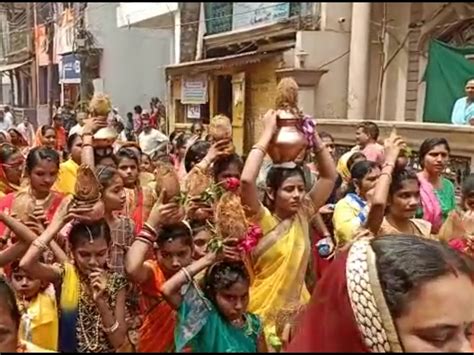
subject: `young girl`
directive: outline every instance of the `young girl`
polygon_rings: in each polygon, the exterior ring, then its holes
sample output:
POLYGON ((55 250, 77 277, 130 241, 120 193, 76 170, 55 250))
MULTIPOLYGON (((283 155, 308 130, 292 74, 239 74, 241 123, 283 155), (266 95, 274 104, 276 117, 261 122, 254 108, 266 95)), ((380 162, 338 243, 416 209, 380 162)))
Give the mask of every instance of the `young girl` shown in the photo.
POLYGON ((57 351, 58 335, 58 311, 56 303, 56 296, 52 285, 43 284, 41 280, 32 278, 23 270, 19 266, 19 262, 17 261, 12 264, 11 269, 10 282, 15 291, 18 305, 21 315, 20 338, 48 350, 57 351))
POLYGON ((369 161, 362 161, 357 163, 352 167, 351 172, 352 181, 349 190, 345 197, 337 202, 334 209, 333 222, 335 233, 336 248, 340 248, 350 241, 359 228, 365 225, 367 219, 368 209, 367 203, 370 193, 372 193, 376 182, 380 174, 380 170, 376 162, 369 161))
POLYGON ((121 148, 116 154, 118 162, 118 170, 123 180, 126 194, 126 203, 124 211, 124 214, 132 219, 135 224, 135 233, 139 232, 147 218, 156 200, 156 195, 150 187, 140 185, 139 176, 139 157, 129 148, 121 148))
POLYGON ((59 348, 61 352, 115 352, 127 343, 127 330, 125 319, 126 280, 123 276, 107 270, 107 263, 110 244, 110 230, 106 221, 102 219, 92 224, 87 225, 79 222, 75 223, 69 233, 69 242, 73 264, 69 261, 52 265, 43 264, 39 260, 41 253, 45 251, 53 238, 64 226, 67 221, 73 217, 77 219, 84 210, 77 208, 70 208, 67 217, 62 213, 57 215, 45 231, 34 241, 19 264, 31 277, 55 284, 61 291, 59 304, 61 309, 60 316, 60 340, 59 348))
POLYGON ((138 352, 172 352, 174 348, 173 334, 175 329, 176 317, 175 312, 163 298, 160 289, 164 282, 171 277, 183 267, 191 263, 193 248, 191 233, 187 225, 181 222, 183 215, 179 210, 176 203, 158 204, 154 207, 147 222, 133 243, 126 257, 126 269, 130 279, 141 286, 141 312, 143 316, 143 324, 140 330, 140 336, 138 352), (155 260, 146 260, 146 256, 156 243, 158 247, 155 260), (155 231, 159 225, 160 231, 155 231))
MULTIPOLYGON (((26 175, 29 180, 29 186, 8 194, 0 200, 0 211, 17 215, 19 219, 24 220, 36 210, 41 210, 45 216, 41 217, 46 221, 50 221, 57 210, 63 201, 64 195, 58 192, 50 191, 56 179, 58 173, 60 160, 57 152, 49 148, 43 147, 32 148, 26 159, 26 175)), ((4 235, 5 229, 4 225, 0 223, 0 235, 4 235)))
MULTIPOLYGON (((135 236, 134 231, 134 223, 129 217, 116 214, 123 209, 126 201, 123 181, 120 175, 116 169, 105 166, 98 166, 96 170, 96 174, 100 183, 102 192, 102 200, 104 204, 104 217, 108 224, 111 232, 111 245, 108 265, 110 270, 126 277, 125 266, 125 255, 132 243, 135 236)), ((131 282, 127 288, 127 312, 126 317, 129 333, 129 338, 131 345, 136 346, 138 341, 138 331, 141 324, 141 320, 139 314, 138 291, 131 282)))
POLYGON ((178 310, 178 322, 175 333, 176 351, 181 352, 185 347, 190 346, 192 352, 267 352, 261 321, 256 315, 246 312, 249 300, 249 276, 242 262, 232 262, 224 261, 216 263, 216 253, 210 253, 187 267, 184 267, 161 286, 161 291, 169 303, 178 310), (203 281, 202 289, 194 282, 193 277, 206 268, 208 268, 203 281), (185 292, 181 291, 186 283, 185 292))
POLYGON ((393 134, 385 141, 385 156, 386 160, 374 189, 372 201, 365 225, 374 235, 389 235, 403 234, 418 235, 422 237, 430 237, 431 233, 431 225, 428 221, 414 218, 420 203, 420 185, 415 172, 410 170, 395 168, 400 151, 406 145, 400 136, 393 134))
POLYGON ((21 315, 16 302, 14 291, 4 278, 0 276, 0 327, 2 330, 2 335, 0 338, 0 353, 43 352, 52 352, 34 345, 27 341, 21 340, 19 337, 19 331, 21 320, 21 315))

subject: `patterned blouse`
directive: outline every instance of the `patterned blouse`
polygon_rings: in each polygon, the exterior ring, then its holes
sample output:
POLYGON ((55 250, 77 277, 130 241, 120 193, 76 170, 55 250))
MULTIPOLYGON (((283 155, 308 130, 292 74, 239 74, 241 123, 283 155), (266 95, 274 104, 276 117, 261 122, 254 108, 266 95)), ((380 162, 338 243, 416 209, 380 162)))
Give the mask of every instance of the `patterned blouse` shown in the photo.
MULTIPOLYGON (((76 328, 77 352, 115 352, 116 350, 109 341, 107 335, 103 329, 101 316, 97 307, 90 294, 86 293, 84 287, 81 287, 79 299, 77 322, 76 328)), ((118 293, 127 286, 128 282, 123 276, 113 272, 107 271, 107 302, 111 309, 115 311, 116 302, 118 293)), ((62 272, 64 275, 64 268, 62 272)))

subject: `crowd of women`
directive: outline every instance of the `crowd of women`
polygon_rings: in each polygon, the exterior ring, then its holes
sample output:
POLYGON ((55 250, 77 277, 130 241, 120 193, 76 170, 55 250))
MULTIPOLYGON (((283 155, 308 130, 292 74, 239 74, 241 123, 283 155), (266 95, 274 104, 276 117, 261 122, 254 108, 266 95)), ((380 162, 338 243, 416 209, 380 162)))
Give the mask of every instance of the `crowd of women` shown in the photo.
POLYGON ((201 126, 191 132, 173 132, 169 147, 153 157, 143 154, 135 142, 120 142, 120 147, 98 146, 93 136, 105 123, 97 117, 86 118, 81 134, 73 133, 62 144, 54 127, 41 127, 34 148, 10 136, 0 146, 0 264, 4 275, 0 280, 0 352, 278 352, 282 351, 351 352, 427 351, 472 352, 471 340, 474 317, 474 270, 470 237, 474 232, 474 176, 466 178, 460 203, 456 202, 454 184, 442 175, 449 161, 450 147, 445 138, 427 138, 418 149, 421 171, 413 171, 407 165, 410 149, 395 131, 380 145, 377 125, 366 121, 357 127, 355 148, 336 159, 335 143, 330 134, 314 131, 312 148, 304 161, 273 165, 266 155, 278 130, 276 112, 270 109, 262 119, 264 128, 245 160, 233 152, 231 139, 207 140, 201 126), (169 167, 178 174, 183 192, 203 176, 211 176, 213 187, 221 187, 235 195, 251 226, 243 238, 227 238, 216 247, 216 219, 225 218, 218 204, 200 199, 169 198, 170 187, 156 187, 169 167))

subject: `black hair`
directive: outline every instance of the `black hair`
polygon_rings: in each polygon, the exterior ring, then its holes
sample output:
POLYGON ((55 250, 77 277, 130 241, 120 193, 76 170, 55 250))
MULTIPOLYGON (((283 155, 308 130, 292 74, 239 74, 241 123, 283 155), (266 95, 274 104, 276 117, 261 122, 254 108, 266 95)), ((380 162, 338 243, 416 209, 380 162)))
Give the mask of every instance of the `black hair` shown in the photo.
POLYGON ((215 161, 213 165, 213 174, 215 178, 221 173, 227 169, 230 165, 235 164, 238 168, 239 171, 242 172, 244 163, 240 156, 238 154, 234 153, 234 154, 227 156, 221 158, 215 161))
POLYGON ((116 156, 112 153, 101 155, 97 154, 95 149, 94 151, 94 159, 95 163, 97 166, 102 165, 102 161, 106 159, 111 159, 114 163, 114 164, 116 168, 118 164, 116 156))
POLYGON ((126 116, 129 120, 132 119, 133 119, 133 113, 131 112, 127 112, 126 116))
POLYGON ((348 159, 346 165, 348 170, 350 171, 352 168, 356 160, 361 159, 367 160, 366 156, 361 152, 354 152, 348 159))
POLYGON ((185 147, 190 137, 189 135, 183 132, 183 133, 177 136, 176 139, 176 148, 179 149, 185 147))
POLYGON ((98 179, 101 185, 102 189, 105 189, 110 186, 110 184, 112 181, 113 177, 117 174, 118 174, 118 170, 115 168, 109 166, 103 165, 98 165, 95 170, 98 179))
POLYGON ((204 127, 204 126, 202 122, 198 121, 194 122, 193 123, 190 130, 192 131, 190 132, 194 134, 196 130, 196 126, 198 126, 198 125, 202 127, 203 129, 204 127))
POLYGON ((97 240, 101 238, 105 239, 107 244, 110 245, 111 241, 111 232, 108 224, 105 219, 100 219, 92 224, 88 224, 80 223, 74 224, 72 228, 69 233, 69 241, 71 249, 75 249, 80 243, 84 241, 97 240))
POLYGON ((50 148, 39 146, 40 147, 35 147, 30 150, 27 156, 26 161, 26 172, 31 173, 35 166, 39 164, 43 160, 48 160, 53 162, 59 169, 60 159, 59 154, 54 150, 50 148))
POLYGON ((348 188, 348 193, 354 193, 356 190, 356 181, 359 182, 368 174, 374 169, 379 167, 378 164, 372 161, 366 161, 360 161, 354 164, 350 170, 351 176, 351 181, 348 188))
POLYGON ((430 281, 449 274, 463 274, 472 278, 473 272, 471 261, 466 257, 446 244, 438 241, 411 235, 388 235, 372 239, 371 245, 376 257, 377 272, 387 305, 393 318, 399 318, 408 308, 409 304, 423 285, 430 281))
POLYGON ((5 163, 15 154, 19 152, 19 149, 15 146, 9 143, 4 143, 0 145, 0 163, 5 163))
POLYGON ((50 125, 43 125, 42 127, 41 125, 41 129, 40 131, 43 136, 46 134, 47 130, 53 130, 55 133, 55 129, 50 125))
POLYGON ((169 137, 169 140, 172 144, 174 140, 177 135, 177 134, 182 133, 176 130, 175 130, 172 132, 171 133, 169 137))
POLYGON ((4 106, 4 110, 5 112, 9 112, 10 111, 10 107, 8 106, 4 106))
POLYGON ((373 122, 369 121, 365 121, 357 125, 356 129, 362 128, 364 133, 368 135, 371 138, 376 141, 378 139, 379 135, 379 129, 377 125, 373 122))
POLYGON ((203 141, 197 141, 188 148, 184 161, 186 172, 190 171, 194 165, 198 164, 206 155, 211 145, 209 142, 203 141))
POLYGON ((326 138, 327 138, 334 142, 335 141, 333 137, 330 133, 323 131, 318 133, 321 139, 326 138))
POLYGON ((192 241, 192 234, 190 229, 185 224, 181 222, 176 224, 168 225, 164 226, 161 230, 158 236, 157 241, 158 247, 163 246, 166 242, 170 242, 181 238, 186 245, 192 246, 193 242, 192 241))
POLYGON ((136 105, 134 108, 134 110, 137 114, 141 114, 143 110, 141 106, 140 105, 136 105))
POLYGON ((203 282, 204 282, 204 292, 207 298, 214 302, 216 301, 216 295, 219 291, 228 289, 237 282, 245 282, 250 285, 250 280, 249 275, 245 266, 242 262, 230 261, 222 261, 213 265, 207 269, 203 282))
POLYGON ((122 159, 127 158, 135 161, 138 167, 140 163, 139 161, 139 157, 137 157, 135 153, 130 149, 126 147, 123 147, 119 149, 116 154, 117 162, 119 163, 122 159))
POLYGON ((68 136, 66 144, 69 154, 71 152, 72 148, 73 145, 76 139, 77 138, 81 136, 77 133, 74 133, 68 136))
MULTIPOLYGON (((271 189, 275 193, 279 189, 288 178, 298 175, 302 178, 306 187, 306 182, 304 170, 301 166, 298 165, 293 168, 271 167, 267 174, 266 181, 266 186, 271 189)), ((272 202, 269 200, 267 195, 265 193, 264 204, 271 210, 273 209, 272 202)))
POLYGON ((395 169, 392 174, 392 180, 389 189, 389 194, 392 195, 399 191, 403 186, 404 181, 412 180, 416 181, 419 185, 419 181, 417 176, 416 171, 415 171, 411 169, 395 169))
POLYGON ((16 328, 18 329, 20 324, 21 316, 17 303, 16 297, 13 289, 10 285, 8 281, 2 276, 0 276, 0 299, 7 309, 10 316, 13 320, 16 328))
POLYGON ((466 177, 463 183, 462 188, 462 197, 465 198, 466 198, 474 194, 474 174, 471 173, 470 175, 466 177))
POLYGON ((444 138, 428 138, 423 141, 423 142, 420 147, 419 152, 419 163, 422 168, 424 167, 424 159, 427 154, 438 145, 444 145, 449 153, 450 153, 450 147, 448 141, 444 138))

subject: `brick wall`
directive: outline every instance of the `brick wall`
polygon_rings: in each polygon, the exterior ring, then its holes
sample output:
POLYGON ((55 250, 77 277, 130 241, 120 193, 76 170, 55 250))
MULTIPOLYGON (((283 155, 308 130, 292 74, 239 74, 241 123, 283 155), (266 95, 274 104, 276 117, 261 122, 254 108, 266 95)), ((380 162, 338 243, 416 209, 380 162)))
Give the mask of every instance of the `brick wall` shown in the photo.
POLYGON ((199 22, 200 4, 199 2, 193 3, 186 2, 182 2, 180 5, 181 27, 180 28, 180 62, 187 62, 195 60, 197 43, 198 30, 199 22))

